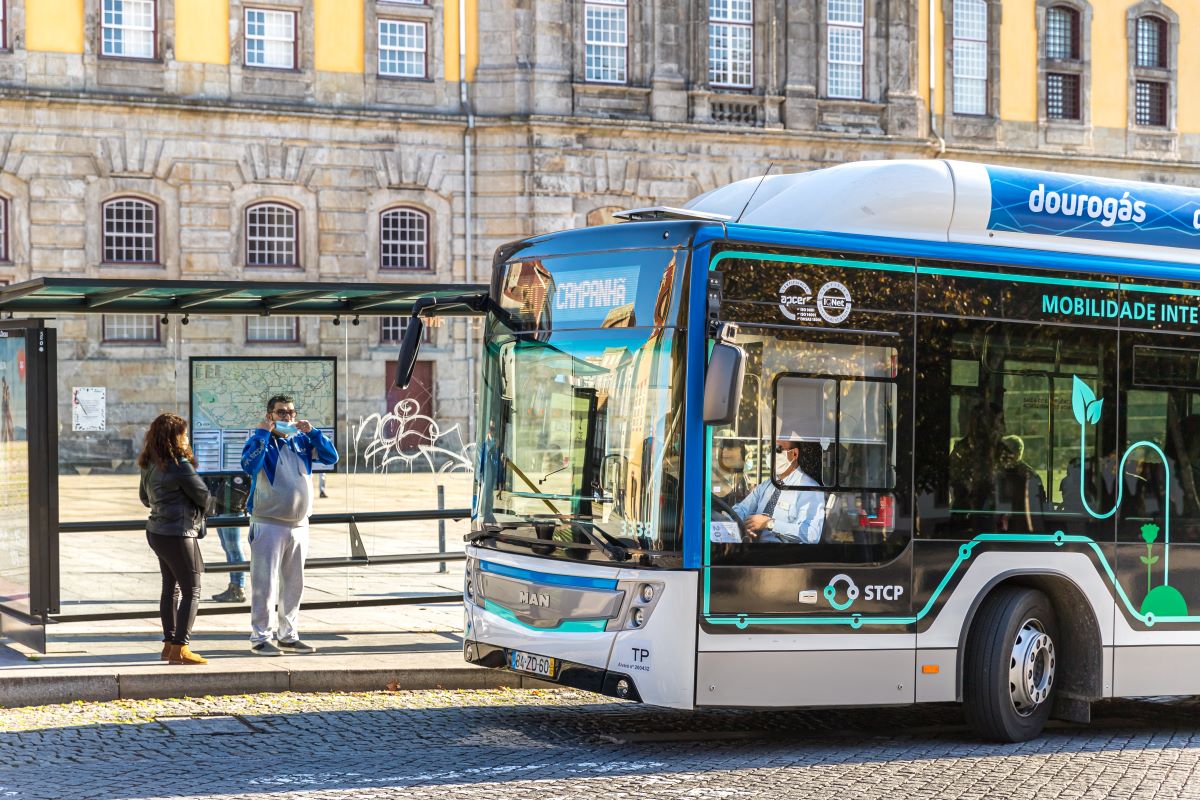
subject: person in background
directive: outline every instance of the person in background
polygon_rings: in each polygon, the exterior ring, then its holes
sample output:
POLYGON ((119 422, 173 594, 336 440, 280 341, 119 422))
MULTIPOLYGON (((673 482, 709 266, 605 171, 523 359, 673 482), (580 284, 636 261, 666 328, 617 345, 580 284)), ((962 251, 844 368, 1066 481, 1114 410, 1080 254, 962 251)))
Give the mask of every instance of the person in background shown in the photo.
POLYGON ((713 449, 712 480, 712 493, 731 504, 736 504, 745 498, 748 493, 748 488, 744 473, 747 451, 745 442, 732 438, 721 438, 713 449))
POLYGON ((210 491, 195 471, 195 457, 189 445, 187 421, 175 414, 163 413, 154 420, 146 433, 142 450, 137 462, 141 470, 139 494, 142 504, 150 509, 146 530, 148 543, 158 559, 162 582, 160 598, 160 614, 163 630, 163 647, 161 658, 173 664, 203 665, 206 659, 190 650, 189 640, 199 601, 203 560, 198 542, 205 534, 204 526, 210 503, 210 491))
POLYGON ((337 463, 338 455, 332 443, 306 419, 298 419, 292 396, 280 394, 267 401, 267 414, 245 443, 240 464, 252 481, 247 508, 250 513, 251 585, 251 652, 257 655, 279 655, 283 652, 306 654, 316 651, 299 639, 298 614, 304 587, 303 568, 309 542, 309 520, 313 504, 312 465, 314 461, 332 466, 337 463), (277 618, 271 620, 277 599, 277 618))
MULTIPOLYGON (((245 559, 241 548, 240 529, 236 528, 221 527, 217 529, 219 540, 228 563, 238 563, 245 559)), ((236 603, 245 602, 246 598, 244 588, 245 572, 231 572, 228 586, 221 592, 212 596, 213 600, 219 602, 236 603)))
POLYGON ((1026 533, 1042 532, 1046 525, 1045 516, 1049 509, 1044 485, 1036 470, 1024 460, 1025 447, 1022 438, 1016 435, 1006 435, 1001 438, 997 449, 998 461, 995 483, 997 495, 995 506, 997 512, 997 525, 1001 531, 1016 531, 1026 533))

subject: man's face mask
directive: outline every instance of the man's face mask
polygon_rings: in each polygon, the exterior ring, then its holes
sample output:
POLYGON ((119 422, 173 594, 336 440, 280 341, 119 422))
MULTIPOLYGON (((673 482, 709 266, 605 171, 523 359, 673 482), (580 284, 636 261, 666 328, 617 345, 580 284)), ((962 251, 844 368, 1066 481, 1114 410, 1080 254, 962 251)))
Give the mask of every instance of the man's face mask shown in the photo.
POLYGON ((789 470, 794 464, 796 451, 792 449, 785 449, 777 452, 775 462, 775 471, 777 475, 781 476, 789 470))

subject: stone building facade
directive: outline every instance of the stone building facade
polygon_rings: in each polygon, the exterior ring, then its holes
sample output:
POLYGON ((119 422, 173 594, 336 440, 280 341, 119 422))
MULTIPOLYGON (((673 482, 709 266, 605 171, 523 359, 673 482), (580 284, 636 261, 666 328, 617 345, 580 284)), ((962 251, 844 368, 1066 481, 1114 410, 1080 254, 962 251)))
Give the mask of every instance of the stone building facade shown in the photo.
MULTIPOLYGON (((1200 138, 1200 113, 1185 106, 1200 12, 1175 0, 483 0, 0 0, 0 279, 14 283, 34 276, 428 283, 485 282, 496 246, 530 234, 606 221, 617 208, 679 203, 704 190, 767 170, 798 171, 860 159, 955 157, 1176 182, 1193 182, 1200 138), (152 214, 154 242, 113 250, 115 236, 152 214), (1167 108, 1145 125, 1137 99, 1147 83, 1161 83, 1167 108), (1139 55, 1143 17, 1162 22, 1154 63, 1139 55), (1068 49, 1050 58, 1051 20, 1070 23, 1068 49), (1076 93, 1077 116, 1061 118, 1062 73, 1076 93)), ((75 442, 79 462, 121 468, 146 420, 161 408, 186 408, 186 358, 191 355, 337 355, 347 362, 341 404, 347 426, 390 407, 386 370, 400 322, 373 318, 335 327, 330 319, 272 320, 126 320, 93 315, 59 319, 63 420, 70 386, 109 385, 114 433, 102 442, 75 442)), ((446 426, 471 424, 478 330, 456 319, 431 331, 422 408, 446 426)))

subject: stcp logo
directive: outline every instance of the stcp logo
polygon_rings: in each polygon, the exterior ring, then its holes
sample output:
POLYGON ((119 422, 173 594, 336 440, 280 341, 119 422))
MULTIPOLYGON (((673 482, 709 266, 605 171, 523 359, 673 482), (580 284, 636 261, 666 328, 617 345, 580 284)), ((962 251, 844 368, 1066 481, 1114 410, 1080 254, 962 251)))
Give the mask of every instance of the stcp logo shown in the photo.
POLYGON ((812 291, 808 284, 798 279, 791 279, 781 285, 779 291, 779 309, 786 318, 793 321, 809 322, 817 320, 817 309, 814 305, 812 291))
POLYGON ((840 611, 850 608, 859 595, 859 589, 851 577, 843 573, 835 575, 824 589, 823 593, 826 599, 833 608, 840 611), (837 598, 839 585, 845 583, 845 600, 840 602, 837 598))
POLYGON ((905 593, 903 585, 893 584, 869 584, 860 589, 851 576, 844 573, 839 573, 831 578, 822 593, 832 608, 839 611, 844 611, 850 608, 861 594, 866 602, 882 601, 887 602, 899 602, 905 593), (843 596, 844 600, 839 599, 839 593, 843 596))

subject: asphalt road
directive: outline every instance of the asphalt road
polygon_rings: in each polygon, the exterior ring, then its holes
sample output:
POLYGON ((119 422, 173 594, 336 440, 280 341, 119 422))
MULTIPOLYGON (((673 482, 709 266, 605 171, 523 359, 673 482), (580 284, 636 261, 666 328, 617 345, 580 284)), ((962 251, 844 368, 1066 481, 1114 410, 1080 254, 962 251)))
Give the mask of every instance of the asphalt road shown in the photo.
POLYGON ((160 797, 317 798, 495 798, 528 800, 626 798, 1021 798, 1200 797, 1200 706, 1194 700, 1102 703, 1091 725, 1055 724, 1041 739, 1022 745, 993 745, 972 737, 955 706, 806 712, 673 712, 617 702, 576 691, 503 691, 263 695, 196 700, 138 701, 0 710, 0 798, 156 798, 160 797))

